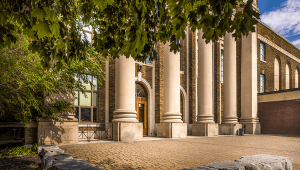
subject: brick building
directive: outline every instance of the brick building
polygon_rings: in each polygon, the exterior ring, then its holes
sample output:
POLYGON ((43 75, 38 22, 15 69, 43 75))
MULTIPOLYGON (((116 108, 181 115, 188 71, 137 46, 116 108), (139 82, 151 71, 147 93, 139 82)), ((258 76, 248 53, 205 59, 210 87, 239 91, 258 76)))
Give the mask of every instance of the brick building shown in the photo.
MULTIPOLYGON (((300 134, 300 106, 297 99, 300 99, 299 83, 300 52, 298 48, 260 21, 256 26, 256 31, 236 40, 229 34, 217 41, 206 44, 202 38, 202 30, 193 31, 186 27, 186 38, 181 40, 181 52, 175 54, 169 51, 168 43, 164 44, 158 43, 155 47, 158 54, 157 60, 153 61, 137 62, 131 58, 127 59, 123 56, 116 60, 106 61, 106 80, 97 85, 96 79, 91 78, 97 86, 93 87, 87 86, 87 99, 80 92, 76 92, 77 99, 72 98, 77 115, 63 115, 62 121, 57 123, 45 120, 38 123, 34 130, 25 131, 25 137, 30 138, 38 133, 38 144, 63 143, 78 143, 78 127, 92 126, 96 127, 102 124, 111 125, 112 139, 121 141, 138 140, 145 136, 176 138, 184 138, 188 135, 206 136, 229 135, 235 135, 240 128, 245 128, 245 133, 249 134, 272 133, 285 133, 300 134)), ((257 4, 252 5, 257 10, 257 4)), ((90 36, 93 34, 87 30, 90 36)))

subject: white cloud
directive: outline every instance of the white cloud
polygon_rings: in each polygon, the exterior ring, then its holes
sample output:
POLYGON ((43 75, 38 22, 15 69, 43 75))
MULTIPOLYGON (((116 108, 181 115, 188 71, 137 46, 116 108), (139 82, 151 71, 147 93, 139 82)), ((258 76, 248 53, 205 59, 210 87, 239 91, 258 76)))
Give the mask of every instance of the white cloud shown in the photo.
POLYGON ((292 43, 298 47, 299 49, 300 47, 300 39, 293 41, 292 43))
MULTIPOLYGON (((287 0, 287 1, 281 4, 281 7, 273 11, 263 13, 261 16, 261 20, 281 35, 285 37, 300 35, 300 1, 298 0, 287 0)), ((293 41, 293 42, 296 46, 300 47, 300 40, 295 40, 297 41, 293 41)))

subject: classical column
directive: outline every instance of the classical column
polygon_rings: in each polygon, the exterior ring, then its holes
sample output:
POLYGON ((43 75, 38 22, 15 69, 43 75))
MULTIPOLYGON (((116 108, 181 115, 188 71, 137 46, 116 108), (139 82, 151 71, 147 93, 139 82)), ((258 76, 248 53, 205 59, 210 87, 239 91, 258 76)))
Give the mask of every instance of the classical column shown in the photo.
POLYGON ((203 30, 199 30, 198 33, 198 111, 197 122, 195 123, 215 123, 214 120, 212 100, 213 100, 212 89, 213 91, 212 84, 212 73, 213 75, 212 68, 212 62, 213 58, 212 53, 212 44, 211 40, 208 44, 206 44, 205 39, 202 38, 203 34, 203 30))
POLYGON ((218 124, 214 123, 213 106, 213 97, 212 93, 213 87, 212 88, 213 82, 212 84, 213 78, 212 79, 213 72, 212 67, 213 61, 212 50, 212 42, 206 43, 204 38, 202 38, 203 34, 203 30, 198 30, 198 113, 197 120, 196 124, 192 124, 192 135, 197 136, 214 136, 218 135, 218 124))
POLYGON ((241 115, 240 122, 244 125, 246 129, 245 133, 252 134, 260 134, 260 123, 258 122, 257 111, 257 55, 257 32, 250 32, 248 36, 242 36, 242 46, 241 69, 241 115))
POLYGON ((237 135, 240 128, 242 128, 242 124, 239 124, 237 114, 237 91, 236 60, 236 42, 234 37, 232 37, 232 33, 226 33, 224 40, 224 77, 223 81, 224 85, 224 113, 222 123, 219 127, 219 134, 222 135, 237 135))
POLYGON ((224 114, 222 123, 226 124, 227 123, 238 123, 237 110, 237 84, 236 77, 237 79, 236 72, 236 42, 234 38, 233 36, 232 38, 232 33, 226 33, 224 40, 224 81, 223 79, 224 85, 224 114))
POLYGON ((170 44, 168 41, 164 46, 164 84, 164 112, 162 116, 162 123, 157 125, 157 137, 176 138, 186 138, 187 134, 187 127, 186 123, 181 123, 183 122, 181 119, 182 115, 180 112, 180 53, 178 52, 175 54, 174 52, 170 52, 170 44))
POLYGON ((172 52, 170 52, 170 44, 168 41, 164 46, 164 99, 164 111, 162 119, 162 123, 182 123, 181 116, 182 118, 182 113, 180 113, 180 54, 178 51, 176 54, 172 52))
POLYGON ((133 58, 132 57, 126 58, 125 56, 121 56, 116 60, 115 69, 115 105, 114 118, 111 122, 138 122, 137 117, 137 113, 135 109, 135 63, 133 58))
POLYGON ((136 140, 141 140, 143 137, 143 123, 138 123, 137 117, 137 113, 135 109, 135 63, 133 57, 126 58, 125 56, 121 56, 116 60, 115 69, 115 104, 114 119, 112 120, 113 124, 113 140, 120 141, 128 142, 136 140))

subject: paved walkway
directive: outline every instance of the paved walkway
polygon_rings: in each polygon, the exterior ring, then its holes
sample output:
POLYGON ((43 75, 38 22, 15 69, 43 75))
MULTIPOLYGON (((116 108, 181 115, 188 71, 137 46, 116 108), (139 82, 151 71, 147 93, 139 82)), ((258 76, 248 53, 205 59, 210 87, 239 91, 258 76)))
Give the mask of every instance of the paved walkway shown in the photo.
POLYGON ((139 141, 127 143, 119 142, 100 142, 93 144, 62 145, 58 146, 67 153, 71 154, 74 158, 87 160, 92 164, 90 165, 103 169, 171 169, 190 168, 207 164, 213 162, 225 161, 227 160, 232 161, 238 159, 242 156, 260 154, 268 154, 289 157, 293 157, 293 169, 300 170, 300 136, 250 135, 246 136, 230 136, 208 137, 189 137, 186 139, 173 139, 155 140, 155 138, 146 138, 142 141, 139 141))

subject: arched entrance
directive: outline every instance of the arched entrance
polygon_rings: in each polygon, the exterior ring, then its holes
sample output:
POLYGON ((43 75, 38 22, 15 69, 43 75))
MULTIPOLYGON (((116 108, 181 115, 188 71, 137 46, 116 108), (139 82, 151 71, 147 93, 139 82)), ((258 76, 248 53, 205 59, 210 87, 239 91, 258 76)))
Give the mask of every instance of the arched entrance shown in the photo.
POLYGON ((181 120, 183 120, 184 111, 183 110, 183 106, 184 104, 183 99, 183 95, 181 90, 180 92, 180 110, 181 116, 181 120))
POLYGON ((140 123, 143 123, 143 135, 149 136, 148 135, 148 95, 146 90, 145 87, 141 84, 137 82, 135 86, 135 99, 136 103, 137 119, 140 123))

